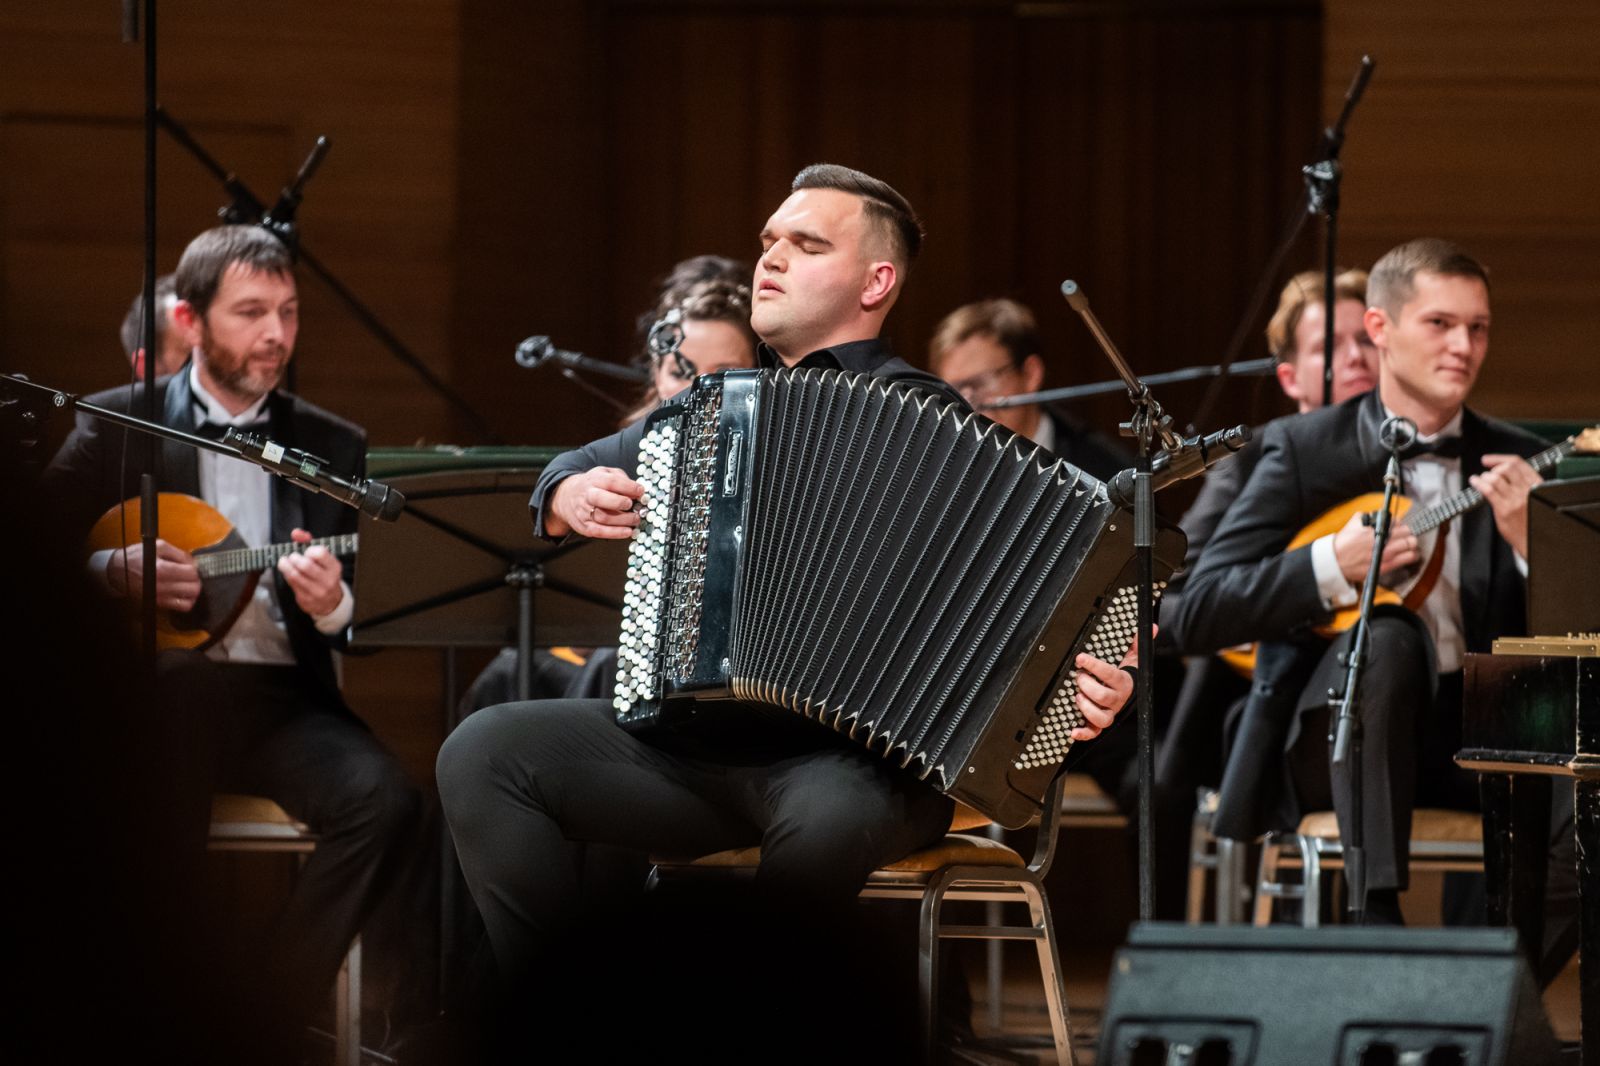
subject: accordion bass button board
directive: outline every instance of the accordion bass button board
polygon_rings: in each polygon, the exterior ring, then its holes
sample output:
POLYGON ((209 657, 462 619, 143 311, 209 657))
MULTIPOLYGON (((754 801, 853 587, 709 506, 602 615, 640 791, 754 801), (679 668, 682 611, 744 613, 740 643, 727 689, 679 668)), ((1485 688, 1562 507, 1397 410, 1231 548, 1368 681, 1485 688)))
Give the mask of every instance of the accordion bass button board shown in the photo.
MULTIPOLYGON (((631 546, 614 706, 624 728, 691 728, 704 701, 739 701, 756 713, 788 712, 837 732, 1009 827, 1028 822, 1063 764, 1078 723, 1074 661, 1079 650, 1116 663, 1136 640, 1137 582, 1131 515, 1110 505, 1102 483, 990 421, 929 392, 840 371, 733 371, 703 377, 647 423, 637 477, 645 487, 641 524, 631 546)), ((1176 527, 1158 523, 1154 555, 1158 591, 1181 564, 1186 542, 1176 527)))

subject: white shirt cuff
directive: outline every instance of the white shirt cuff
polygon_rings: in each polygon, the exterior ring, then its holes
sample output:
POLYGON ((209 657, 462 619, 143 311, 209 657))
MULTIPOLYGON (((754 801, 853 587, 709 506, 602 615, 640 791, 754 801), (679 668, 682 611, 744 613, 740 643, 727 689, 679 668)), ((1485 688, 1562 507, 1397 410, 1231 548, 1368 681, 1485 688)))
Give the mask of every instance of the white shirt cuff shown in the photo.
POLYGON ((115 595, 107 571, 108 567, 116 549, 104 549, 92 553, 86 565, 90 576, 96 587, 105 595, 115 595))
POLYGON ((1334 534, 1327 534, 1311 543, 1311 555, 1314 574, 1323 608, 1330 610, 1354 605, 1359 599, 1359 591, 1346 580, 1339 566, 1334 549, 1334 534))
POLYGON ((314 618, 315 628, 324 635, 332 636, 344 629, 350 622, 353 615, 353 595, 347 583, 341 580, 341 598, 337 606, 328 614, 314 618))
POLYGON ((1527 560, 1513 549, 1513 556, 1515 565, 1520 575, 1525 579, 1528 577, 1529 569, 1527 560))

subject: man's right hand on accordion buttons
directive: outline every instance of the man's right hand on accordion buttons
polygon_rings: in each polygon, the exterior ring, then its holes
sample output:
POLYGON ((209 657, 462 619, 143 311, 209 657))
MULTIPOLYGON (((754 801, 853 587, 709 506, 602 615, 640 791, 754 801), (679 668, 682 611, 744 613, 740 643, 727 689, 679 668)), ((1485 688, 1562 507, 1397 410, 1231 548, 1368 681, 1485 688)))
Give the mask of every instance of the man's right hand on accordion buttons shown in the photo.
POLYGON ((556 539, 571 533, 598 539, 628 539, 639 524, 639 514, 633 507, 643 495, 643 486, 619 469, 611 467, 596 467, 562 480, 553 491, 545 522, 547 535, 556 539))
MULTIPOLYGON (((1127 703, 1133 694, 1134 684, 1132 670, 1138 666, 1137 643, 1131 646, 1119 665, 1114 666, 1086 653, 1080 653, 1075 661, 1078 668, 1076 676, 1078 708, 1088 723, 1074 729, 1070 735, 1074 741, 1092 740, 1113 723, 1117 714, 1127 703)), ((1152 625, 1152 640, 1160 627, 1152 625)))

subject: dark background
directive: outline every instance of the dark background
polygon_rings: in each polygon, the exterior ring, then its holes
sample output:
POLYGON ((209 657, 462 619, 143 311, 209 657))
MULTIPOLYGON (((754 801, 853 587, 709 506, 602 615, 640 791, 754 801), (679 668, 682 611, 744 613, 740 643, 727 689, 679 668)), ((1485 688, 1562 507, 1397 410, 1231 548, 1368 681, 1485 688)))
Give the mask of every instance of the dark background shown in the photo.
MULTIPOLYGON (((1021 298, 1039 313, 1051 385, 1102 380, 1110 369, 1057 293, 1063 278, 1077 279, 1128 359, 1144 373, 1219 359, 1300 189, 1300 176, 1365 50, 1379 70, 1348 134, 1340 261, 1361 265, 1413 235, 1452 236, 1484 258, 1494 274, 1495 340, 1476 403, 1506 417, 1584 418, 1600 407, 1591 347, 1600 322, 1600 215, 1592 191, 1600 101, 1600 10, 1578 0, 1540 4, 1534 14, 1476 0, 1061 3, 905 2, 504 3, 487 0, 267 0, 249 5, 160 0, 160 100, 269 203, 321 133, 333 146, 299 213, 305 245, 513 444, 574 444, 608 429, 611 413, 551 372, 517 369, 512 348, 533 332, 592 355, 624 360, 655 279, 680 257, 706 252, 752 257, 759 229, 799 167, 822 159, 857 166, 896 184, 926 216, 929 242, 888 328, 895 348, 918 364, 935 321, 960 302, 999 294, 1021 298)), ((79 392, 123 380, 116 327, 141 278, 142 48, 118 43, 118 5, 97 0, 59 0, 0 11, 0 366, 79 392)), ((316 280, 306 277, 297 387, 311 399, 367 425, 375 444, 481 443, 316 280)), ((389 651, 348 663, 349 699, 425 779, 440 739, 438 654, 389 651)), ((165 270, 226 199, 210 175, 165 135, 160 141, 160 268, 165 270)), ((1204 428, 1276 414, 1275 390, 1237 382, 1204 428)), ((1157 392, 1181 422, 1194 413, 1201 391, 1190 385, 1157 392)), ((1125 407, 1117 396, 1082 404, 1084 417, 1110 430, 1125 407)), ((1299 270, 1321 262, 1313 224, 1287 266, 1299 270)), ((1260 356, 1259 319, 1243 356, 1260 356)))

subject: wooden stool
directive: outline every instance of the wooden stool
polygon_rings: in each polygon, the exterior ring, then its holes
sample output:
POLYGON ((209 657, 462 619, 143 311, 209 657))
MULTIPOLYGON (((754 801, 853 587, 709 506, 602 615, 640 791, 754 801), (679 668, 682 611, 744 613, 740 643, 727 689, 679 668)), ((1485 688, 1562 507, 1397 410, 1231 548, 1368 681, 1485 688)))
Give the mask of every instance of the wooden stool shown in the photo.
MULTIPOLYGON (((267 852, 299 855, 303 859, 315 850, 318 837, 306 825, 293 819, 272 800, 257 796, 220 794, 213 797, 207 850, 219 852, 267 852)), ((338 974, 335 987, 335 1066, 360 1066, 362 1055, 360 1036, 361 946, 359 936, 350 945, 338 974)))
MULTIPOLYGON (((1343 853, 1336 817, 1333 811, 1318 811, 1305 815, 1295 833, 1274 833, 1267 835, 1260 860, 1254 917, 1256 926, 1271 924, 1274 899, 1301 900, 1301 925, 1309 929, 1319 926, 1321 895, 1320 875, 1324 870, 1343 868, 1343 853), (1280 882, 1279 869, 1299 867, 1302 875, 1298 884, 1280 882)), ((1409 853, 1411 870, 1468 871, 1483 869, 1482 819, 1477 813, 1421 808, 1414 811, 1409 853)))

